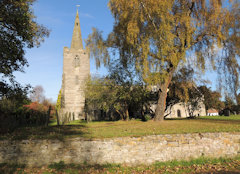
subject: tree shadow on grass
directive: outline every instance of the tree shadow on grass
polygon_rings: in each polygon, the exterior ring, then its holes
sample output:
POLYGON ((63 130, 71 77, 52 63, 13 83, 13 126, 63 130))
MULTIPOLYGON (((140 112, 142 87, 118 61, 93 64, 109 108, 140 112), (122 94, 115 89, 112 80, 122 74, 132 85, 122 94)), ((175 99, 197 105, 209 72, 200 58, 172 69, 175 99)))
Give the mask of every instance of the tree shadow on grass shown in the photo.
POLYGON ((165 118, 165 120, 190 120, 187 118, 165 118))
POLYGON ((0 135, 0 140, 8 139, 9 140, 19 140, 38 139, 54 139, 63 140, 66 138, 80 137, 85 138, 89 136, 89 132, 88 128, 84 125, 62 125, 64 126, 60 126, 36 127, 24 127, 18 128, 12 132, 7 134, 0 135))
POLYGON ((100 165, 100 164, 91 165, 86 163, 82 164, 66 164, 62 161, 59 161, 61 162, 50 164, 48 167, 52 169, 54 169, 58 172, 63 172, 69 169, 74 170, 72 171, 77 171, 81 173, 90 173, 94 172, 101 173, 106 173, 104 172, 108 171, 116 173, 121 167, 121 165, 119 164, 104 164, 100 165))
MULTIPOLYGON (((47 167, 45 169, 52 169, 52 172, 50 173, 66 173, 64 172, 71 173, 96 173, 94 172, 100 173, 104 173, 107 171, 111 172, 112 173, 116 173, 121 167, 121 165, 113 164, 105 164, 101 165, 95 164, 97 165, 81 164, 66 164, 62 161, 59 161, 61 162, 51 164, 47 167)), ((30 173, 34 172, 33 171, 37 173, 39 172, 40 173, 44 172, 44 169, 43 170, 40 168, 29 168, 25 165, 17 164, 13 164, 1 163, 0 166, 0 173, 3 174, 26 173, 24 172, 28 171, 30 173)))

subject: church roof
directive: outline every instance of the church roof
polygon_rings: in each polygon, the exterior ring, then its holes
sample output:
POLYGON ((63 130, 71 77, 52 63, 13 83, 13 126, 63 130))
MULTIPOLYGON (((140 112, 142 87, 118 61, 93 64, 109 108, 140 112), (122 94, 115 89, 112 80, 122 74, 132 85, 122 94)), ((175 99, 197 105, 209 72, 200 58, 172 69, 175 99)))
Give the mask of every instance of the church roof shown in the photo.
POLYGON ((71 48, 76 49, 83 49, 82 37, 81 33, 80 22, 79 18, 78 9, 77 12, 75 20, 73 33, 71 45, 71 48))

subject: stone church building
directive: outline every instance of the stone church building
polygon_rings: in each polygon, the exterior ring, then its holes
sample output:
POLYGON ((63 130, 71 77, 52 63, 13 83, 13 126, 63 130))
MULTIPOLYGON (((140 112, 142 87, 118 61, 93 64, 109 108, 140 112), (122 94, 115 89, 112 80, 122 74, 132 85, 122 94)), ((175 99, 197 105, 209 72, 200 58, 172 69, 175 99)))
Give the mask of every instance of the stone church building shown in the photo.
POLYGON ((63 55, 63 72, 62 76, 61 99, 62 108, 59 114, 70 120, 75 120, 84 119, 84 107, 85 103, 84 90, 84 82, 86 78, 90 75, 90 65, 89 54, 83 47, 82 37, 81 32, 79 15, 77 10, 74 26, 71 44, 70 48, 64 46, 63 55))

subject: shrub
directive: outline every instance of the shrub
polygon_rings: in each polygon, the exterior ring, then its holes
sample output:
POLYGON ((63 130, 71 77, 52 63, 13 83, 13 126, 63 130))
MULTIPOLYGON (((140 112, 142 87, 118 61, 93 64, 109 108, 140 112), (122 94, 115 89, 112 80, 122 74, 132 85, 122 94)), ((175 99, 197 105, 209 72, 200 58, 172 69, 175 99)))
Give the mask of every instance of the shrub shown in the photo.
POLYGON ((66 167, 66 163, 65 165, 64 161, 59 161, 61 162, 51 164, 48 166, 49 168, 59 170, 57 171, 64 169, 66 167))
POLYGON ((16 115, 17 109, 16 104, 15 102, 8 99, 4 99, 0 100, 0 133, 5 133, 14 130, 18 125, 16 119, 16 115))
POLYGON ((150 114, 146 114, 142 117, 142 121, 147 121, 152 119, 151 115, 150 114))
POLYGON ((29 125, 34 125, 38 126, 43 125, 46 123, 47 119, 47 115, 48 107, 38 103, 39 102, 34 102, 28 105, 24 105, 24 107, 26 110, 25 117, 26 125, 31 126, 29 125))
POLYGON ((18 127, 25 126, 38 126, 45 125, 48 120, 48 114, 47 116, 48 107, 38 103, 39 102, 30 103, 29 105, 25 105, 19 106, 20 105, 15 102, 15 100, 6 99, 2 99, 1 101, 0 99, 0 133, 4 133, 11 132, 18 127))

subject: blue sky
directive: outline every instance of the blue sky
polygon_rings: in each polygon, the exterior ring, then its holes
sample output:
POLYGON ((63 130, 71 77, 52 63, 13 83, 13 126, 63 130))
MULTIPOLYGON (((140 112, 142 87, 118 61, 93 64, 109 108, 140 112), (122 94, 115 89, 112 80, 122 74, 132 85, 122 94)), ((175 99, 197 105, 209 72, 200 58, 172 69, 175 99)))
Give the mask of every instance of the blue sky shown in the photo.
MULTIPOLYGON (((61 87, 61 83, 63 60, 63 47, 70 47, 74 23, 77 8, 76 5, 79 4, 79 14, 82 33, 82 38, 86 39, 91 32, 93 26, 103 31, 105 36, 112 30, 113 24, 113 18, 107 6, 108 0, 38 0, 33 6, 34 14, 36 15, 38 24, 42 24, 51 30, 50 36, 43 42, 39 48, 26 49, 26 57, 30 66, 25 68, 25 73, 19 73, 21 72, 14 73, 18 82, 22 84, 31 84, 33 87, 37 85, 42 85, 45 91, 45 96, 48 98, 52 98, 53 101, 56 101, 58 93, 61 87)), ((104 68, 96 70, 95 64, 93 60, 91 60, 91 73, 96 73, 103 74, 107 72, 104 68)))
MULTIPOLYGON (((38 24, 42 24, 51 30, 50 36, 43 42, 39 48, 26 49, 26 57, 30 66, 25 68, 25 73, 19 73, 21 72, 14 73, 18 82, 22 84, 31 84, 33 87, 37 85, 42 85, 45 91, 45 96, 55 101, 57 100, 57 96, 61 86, 63 59, 63 47, 70 47, 76 12, 76 5, 80 4, 79 13, 82 34, 82 38, 86 39, 91 32, 93 26, 103 31, 103 35, 105 36, 112 31, 114 20, 107 6, 108 0, 38 0, 33 6, 34 14, 36 15, 38 24)), ((108 72, 103 68, 96 70, 95 64, 93 60, 90 60, 90 70, 92 74, 98 73, 99 74, 105 74, 108 72)), ((207 77, 212 80, 217 76, 211 75, 207 77)))

